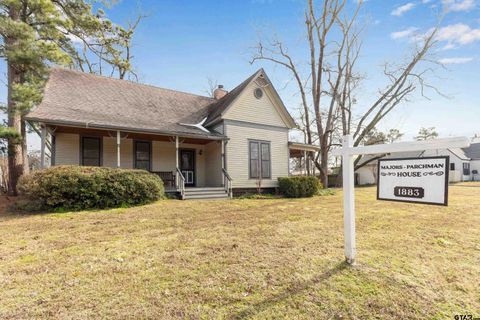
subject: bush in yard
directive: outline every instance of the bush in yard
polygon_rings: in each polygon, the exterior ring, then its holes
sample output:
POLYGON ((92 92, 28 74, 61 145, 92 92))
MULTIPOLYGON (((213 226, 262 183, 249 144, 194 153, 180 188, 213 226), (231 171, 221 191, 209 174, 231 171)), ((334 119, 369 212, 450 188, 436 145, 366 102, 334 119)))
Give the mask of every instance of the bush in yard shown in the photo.
POLYGON ((79 210, 93 208, 108 208, 143 204, 155 201, 164 196, 164 188, 162 180, 157 176, 143 170, 122 169, 99 167, 59 166, 33 172, 33 173, 21 177, 18 187, 20 194, 24 196, 27 202, 26 208, 34 206, 40 210, 48 209, 73 210, 79 210))
POLYGON ((296 177, 282 177, 278 178, 279 184, 279 189, 280 193, 287 197, 292 198, 311 197, 317 194, 322 187, 321 183, 317 177, 309 176, 300 176, 296 177))

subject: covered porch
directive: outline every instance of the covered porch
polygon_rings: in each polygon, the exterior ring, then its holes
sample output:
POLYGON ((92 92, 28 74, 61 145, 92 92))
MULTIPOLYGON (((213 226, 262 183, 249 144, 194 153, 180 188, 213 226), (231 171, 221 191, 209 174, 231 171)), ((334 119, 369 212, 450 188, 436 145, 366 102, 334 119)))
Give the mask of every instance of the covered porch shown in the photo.
POLYGON ((41 168, 58 165, 74 165, 97 166, 146 170, 161 177, 164 182, 166 192, 179 194, 183 200, 188 192, 203 190, 210 192, 224 190, 224 194, 231 195, 231 179, 225 168, 225 150, 226 138, 218 134, 213 134, 206 136, 198 136, 186 134, 162 134, 146 132, 138 132, 130 130, 115 130, 99 128, 87 128, 41 123, 41 168))
POLYGON ((289 152, 289 176, 316 176, 316 169, 314 163, 308 155, 311 153, 315 154, 315 153, 319 152, 320 148, 321 147, 309 144, 294 142, 288 142, 289 152))

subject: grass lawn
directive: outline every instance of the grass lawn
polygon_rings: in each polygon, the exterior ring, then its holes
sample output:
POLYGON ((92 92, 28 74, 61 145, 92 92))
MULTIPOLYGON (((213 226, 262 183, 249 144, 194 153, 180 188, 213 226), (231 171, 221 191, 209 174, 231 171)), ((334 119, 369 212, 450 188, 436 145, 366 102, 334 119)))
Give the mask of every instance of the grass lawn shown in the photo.
POLYGON ((480 314, 480 182, 450 187, 450 205, 446 207, 375 201, 375 187, 357 189, 357 241, 358 265, 352 268, 343 263, 343 223, 340 190, 336 195, 295 200, 284 199, 213 201, 181 201, 169 200, 135 208, 73 213, 34 215, 0 214, 0 317, 17 319, 36 318, 88 319, 93 318, 162 318, 299 319, 306 318, 363 319, 367 318, 388 319, 453 319, 455 314, 480 314))

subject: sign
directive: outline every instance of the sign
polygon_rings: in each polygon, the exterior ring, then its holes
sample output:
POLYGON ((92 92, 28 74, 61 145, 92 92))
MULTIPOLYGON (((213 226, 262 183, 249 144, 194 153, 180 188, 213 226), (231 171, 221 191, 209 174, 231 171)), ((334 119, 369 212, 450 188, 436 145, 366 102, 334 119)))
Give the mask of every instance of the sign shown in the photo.
POLYGON ((439 205, 448 205, 448 188, 449 156, 440 156, 438 157, 407 158, 387 159, 381 159, 378 161, 377 194, 377 199, 382 200, 409 202, 439 205))
MULTIPOLYGON (((383 175, 380 183, 380 175, 378 175, 378 181, 377 198, 388 197, 384 200, 415 202, 433 204, 447 204, 449 157, 437 157, 435 158, 403 159, 387 159, 379 161, 378 169, 387 175, 383 175), (401 174, 395 179, 395 170, 391 169, 382 170, 380 164, 382 161, 399 161, 403 168, 404 162, 410 160, 416 160, 409 163, 420 164, 421 160, 424 163, 435 163, 434 159, 439 159, 438 163, 443 164, 443 170, 444 174, 439 176, 427 174, 423 180, 432 179, 432 184, 422 182, 420 185, 415 184, 391 183, 390 188, 387 185, 389 180, 396 182, 411 182, 417 180, 413 178, 409 179, 401 174), (440 195, 439 191, 431 191, 435 188, 443 188, 444 192, 443 197, 443 203, 431 202, 427 201, 436 200, 440 195), (390 190, 391 193, 386 195, 380 193, 381 190, 390 190), (435 183, 443 178, 443 184, 435 185, 435 183), (388 173, 393 173, 393 175, 388 175, 388 173)), ((342 148, 333 150, 332 155, 342 156, 343 192, 345 256, 348 264, 354 264, 356 255, 355 201, 354 184, 354 176, 355 172, 354 165, 356 155, 375 154, 385 154, 395 152, 404 152, 434 150, 453 148, 465 148, 470 146, 470 142, 468 138, 464 137, 437 139, 422 141, 401 142, 397 143, 362 146, 354 147, 353 136, 347 135, 343 137, 342 148)), ((431 172, 418 168, 413 171, 413 167, 409 171, 421 172, 422 177, 424 172, 431 172)), ((440 171, 439 167, 434 169, 440 171)))

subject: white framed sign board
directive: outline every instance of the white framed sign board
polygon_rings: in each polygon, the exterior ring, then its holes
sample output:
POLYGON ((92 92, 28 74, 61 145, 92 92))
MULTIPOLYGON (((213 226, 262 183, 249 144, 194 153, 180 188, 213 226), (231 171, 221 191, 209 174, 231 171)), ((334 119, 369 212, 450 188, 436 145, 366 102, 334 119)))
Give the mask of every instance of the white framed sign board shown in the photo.
POLYGON ((382 200, 406 202, 448 206, 448 200, 449 156, 439 156, 435 157, 383 159, 378 160, 377 189, 377 199, 382 200))

